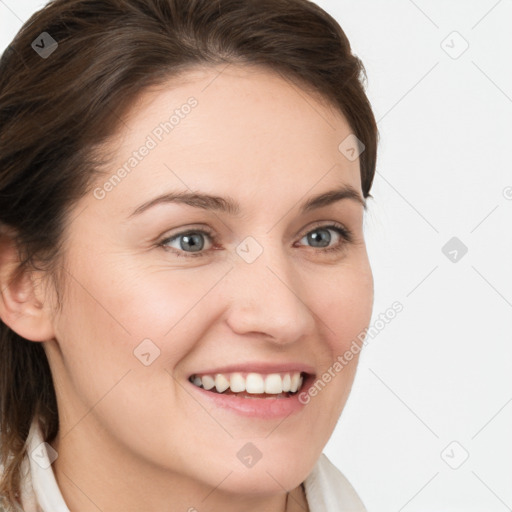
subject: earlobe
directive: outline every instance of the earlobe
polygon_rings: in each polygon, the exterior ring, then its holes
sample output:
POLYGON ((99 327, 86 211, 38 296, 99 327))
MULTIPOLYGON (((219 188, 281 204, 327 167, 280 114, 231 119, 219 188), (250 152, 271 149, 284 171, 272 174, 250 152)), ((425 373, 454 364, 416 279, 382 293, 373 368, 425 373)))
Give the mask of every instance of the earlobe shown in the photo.
POLYGON ((31 341, 44 341, 54 338, 54 333, 49 309, 42 295, 42 288, 34 273, 29 270, 17 272, 19 264, 18 252, 11 238, 0 232, 0 317, 3 322, 20 336, 31 341))

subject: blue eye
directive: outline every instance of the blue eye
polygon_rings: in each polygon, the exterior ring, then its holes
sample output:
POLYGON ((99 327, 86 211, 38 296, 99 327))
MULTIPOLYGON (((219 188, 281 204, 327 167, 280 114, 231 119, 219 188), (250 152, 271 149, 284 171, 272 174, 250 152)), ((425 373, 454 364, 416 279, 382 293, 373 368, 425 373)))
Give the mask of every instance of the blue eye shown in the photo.
POLYGON ((345 241, 350 241, 350 235, 346 229, 339 226, 331 225, 326 226, 320 226, 307 233, 301 240, 305 238, 314 247, 322 249, 325 251, 339 250, 337 249, 341 248, 339 242, 333 247, 329 247, 331 241, 333 237, 330 232, 334 231, 336 235, 345 241))
MULTIPOLYGON (((212 232, 204 230, 199 229, 195 230, 188 230, 166 238, 157 245, 167 250, 170 250, 179 257, 197 257, 207 255, 216 241, 215 236, 212 232), (205 238, 209 240, 210 247, 205 250, 205 238)), ((300 240, 306 239, 312 248, 316 248, 323 253, 335 251, 339 251, 345 248, 346 243, 352 242, 352 234, 348 229, 341 225, 336 225, 332 224, 317 227, 306 234, 300 240), (333 239, 331 232, 335 232, 338 239, 337 243, 331 247, 330 246, 333 239)))
POLYGON ((213 235, 207 231, 201 230, 191 230, 175 235, 162 241, 160 245, 165 247, 173 249, 177 256, 191 257, 203 256, 206 252, 202 250, 205 246, 204 239, 205 236, 213 240, 213 235), (178 242, 178 247, 173 247, 169 244, 172 242, 178 242), (187 252, 186 256, 181 253, 187 252))

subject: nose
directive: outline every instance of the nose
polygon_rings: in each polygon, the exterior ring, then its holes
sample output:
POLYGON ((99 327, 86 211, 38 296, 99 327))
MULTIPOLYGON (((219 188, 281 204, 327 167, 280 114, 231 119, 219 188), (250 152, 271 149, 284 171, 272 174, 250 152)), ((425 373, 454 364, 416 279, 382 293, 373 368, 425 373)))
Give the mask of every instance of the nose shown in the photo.
POLYGON ((224 290, 229 298, 229 310, 227 316, 227 323, 234 332, 241 335, 253 334, 264 335, 275 343, 284 344, 292 343, 312 332, 315 324, 314 314, 307 302, 307 291, 303 285, 290 257, 285 254, 282 248, 266 247, 256 260, 251 263, 236 255, 234 267, 227 276, 224 285, 229 288, 224 290))

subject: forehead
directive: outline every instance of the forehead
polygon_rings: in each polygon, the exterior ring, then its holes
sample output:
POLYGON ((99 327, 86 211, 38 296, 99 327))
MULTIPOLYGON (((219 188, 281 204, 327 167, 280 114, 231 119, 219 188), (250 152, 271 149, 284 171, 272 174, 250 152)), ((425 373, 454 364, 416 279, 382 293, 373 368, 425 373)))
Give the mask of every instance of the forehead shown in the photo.
POLYGON ((191 189, 217 193, 228 188, 236 195, 251 195, 251 191, 279 189, 284 193, 291 190, 306 193, 315 186, 322 188, 345 183, 360 191, 359 160, 348 160, 339 149, 339 144, 351 134, 351 129, 343 115, 321 96, 276 72, 256 66, 230 65, 191 69, 140 95, 123 118, 121 129, 112 141, 114 159, 109 169, 110 173, 124 166, 128 174, 111 195, 117 195, 122 188, 129 197, 131 188, 139 195, 149 194, 157 188, 191 189), (151 147, 136 163, 133 153, 144 146, 151 147), (131 158, 134 165, 126 165, 131 158))

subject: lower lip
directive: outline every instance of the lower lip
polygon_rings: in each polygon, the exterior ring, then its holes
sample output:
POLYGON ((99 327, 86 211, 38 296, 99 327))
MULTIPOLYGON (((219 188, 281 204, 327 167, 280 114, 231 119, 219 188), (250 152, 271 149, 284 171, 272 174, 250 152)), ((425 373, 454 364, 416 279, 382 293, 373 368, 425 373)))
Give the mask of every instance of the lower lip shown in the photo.
POLYGON ((188 383, 199 396, 209 401, 218 407, 230 410, 240 415, 253 418, 269 419, 286 417, 292 414, 302 411, 305 405, 298 400, 301 392, 308 388, 309 382, 312 377, 310 375, 304 382, 299 392, 287 398, 251 398, 241 397, 234 395, 226 395, 208 391, 189 382, 188 383))

